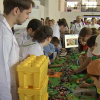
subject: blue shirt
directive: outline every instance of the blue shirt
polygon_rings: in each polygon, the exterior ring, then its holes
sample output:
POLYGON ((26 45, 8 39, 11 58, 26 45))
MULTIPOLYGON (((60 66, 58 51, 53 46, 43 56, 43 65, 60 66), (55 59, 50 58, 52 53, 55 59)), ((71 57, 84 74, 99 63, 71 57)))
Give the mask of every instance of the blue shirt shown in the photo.
POLYGON ((46 54, 47 58, 49 53, 53 53, 55 49, 54 45, 51 43, 45 47, 44 48, 45 56, 46 54))
MULTIPOLYGON (((53 55, 52 53, 49 57, 50 60, 53 59, 53 55)), ((58 55, 58 47, 57 49, 56 47, 55 52, 57 52, 58 55)))

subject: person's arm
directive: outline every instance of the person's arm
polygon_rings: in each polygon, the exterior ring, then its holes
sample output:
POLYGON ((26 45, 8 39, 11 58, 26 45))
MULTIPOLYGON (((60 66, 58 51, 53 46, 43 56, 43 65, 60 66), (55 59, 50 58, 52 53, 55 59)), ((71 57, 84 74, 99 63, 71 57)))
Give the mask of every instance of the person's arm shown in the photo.
POLYGON ((50 68, 54 67, 52 68, 57 67, 62 67, 64 65, 62 64, 58 64, 54 65, 50 64, 49 67, 50 68))
POLYGON ((59 56, 57 54, 56 59, 59 60, 59 56))
POLYGON ((90 48, 88 48, 87 55, 87 57, 83 64, 77 69, 73 71, 76 73, 78 73, 87 68, 87 66, 92 60, 92 54, 90 50, 90 48))
POLYGON ((88 74, 82 79, 85 80, 89 78, 89 74, 88 74))
POLYGON ((85 80, 89 78, 89 74, 88 74, 84 77, 77 80, 85 80))
POLYGON ((76 73, 78 73, 85 69, 86 69, 87 65, 91 62, 92 58, 91 57, 87 57, 87 58, 81 66, 75 70, 73 71, 76 73))
POLYGON ((80 84, 79 87, 82 88, 86 88, 95 86, 94 83, 89 84, 87 83, 83 83, 85 84, 80 84))

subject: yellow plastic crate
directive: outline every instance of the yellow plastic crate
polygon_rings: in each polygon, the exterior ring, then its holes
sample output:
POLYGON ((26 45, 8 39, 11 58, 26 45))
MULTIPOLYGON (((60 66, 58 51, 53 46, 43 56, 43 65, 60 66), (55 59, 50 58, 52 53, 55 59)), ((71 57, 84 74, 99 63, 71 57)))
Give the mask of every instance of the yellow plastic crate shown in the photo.
POLYGON ((48 83, 48 75, 45 80, 40 89, 35 89, 31 88, 31 87, 27 89, 25 88, 18 88, 19 98, 19 100, 49 100, 47 99, 48 97, 47 91, 48 83))
POLYGON ((48 94, 47 92, 43 100, 48 100, 48 94))
POLYGON ((40 88, 43 82, 47 75, 48 70, 48 66, 49 58, 44 55, 40 56, 41 57, 36 57, 33 55, 29 57, 20 64, 17 68, 19 81, 19 86, 21 87, 28 88, 28 86, 33 86, 33 88, 40 88))

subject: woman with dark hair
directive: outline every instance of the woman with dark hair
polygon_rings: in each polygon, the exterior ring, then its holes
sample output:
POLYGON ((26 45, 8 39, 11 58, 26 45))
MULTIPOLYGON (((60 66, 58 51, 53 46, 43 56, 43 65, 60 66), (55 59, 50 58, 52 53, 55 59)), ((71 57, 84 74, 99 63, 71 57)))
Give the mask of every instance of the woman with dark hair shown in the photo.
POLYGON ((62 33, 69 33, 69 29, 68 24, 65 18, 63 18, 61 19, 65 21, 67 25, 65 31, 61 32, 62 33))
POLYGON ((57 25, 55 25, 52 27, 53 31, 53 37, 58 37, 56 38, 60 39, 60 31, 65 30, 67 25, 67 24, 64 20, 60 19, 59 20, 57 23, 57 25))
POLYGON ((23 60, 29 55, 36 55, 37 56, 44 55, 43 48, 44 47, 48 45, 51 41, 53 33, 52 28, 48 26, 43 26, 38 30, 36 31, 32 39, 31 39, 24 44, 22 48, 21 46, 20 52, 20 56, 21 60, 23 60))

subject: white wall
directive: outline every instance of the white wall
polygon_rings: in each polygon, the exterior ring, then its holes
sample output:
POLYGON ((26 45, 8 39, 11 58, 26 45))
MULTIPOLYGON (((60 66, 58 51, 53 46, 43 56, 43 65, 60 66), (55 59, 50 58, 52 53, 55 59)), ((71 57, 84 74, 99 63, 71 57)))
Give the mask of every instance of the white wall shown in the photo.
POLYGON ((45 10, 44 6, 41 5, 40 9, 41 7, 41 18, 44 18, 44 8, 45 10))
MULTIPOLYGON (((50 19, 54 19, 55 21, 59 21, 57 20, 60 19, 60 11, 58 10, 59 8, 59 0, 45 0, 49 2, 48 11, 48 16, 45 17, 50 17, 50 19)), ((45 3, 45 5, 46 5, 46 4, 45 3)), ((45 7, 45 9, 46 9, 46 8, 45 7)))
POLYGON ((59 0, 59 10, 62 12, 66 11, 65 10, 65 0, 59 0))
POLYGON ((49 0, 43 0, 45 1, 45 5, 44 14, 44 18, 49 17, 49 0))
POLYGON ((0 10, 2 14, 3 12, 3 0, 0 0, 0 10))
POLYGON ((80 16, 89 15, 100 15, 100 12, 61 12, 60 17, 61 18, 65 18, 67 21, 69 26, 70 26, 70 22, 71 22, 76 19, 76 18, 79 14, 80 16))
POLYGON ((40 4, 44 6, 45 6, 45 0, 40 0, 40 4))

